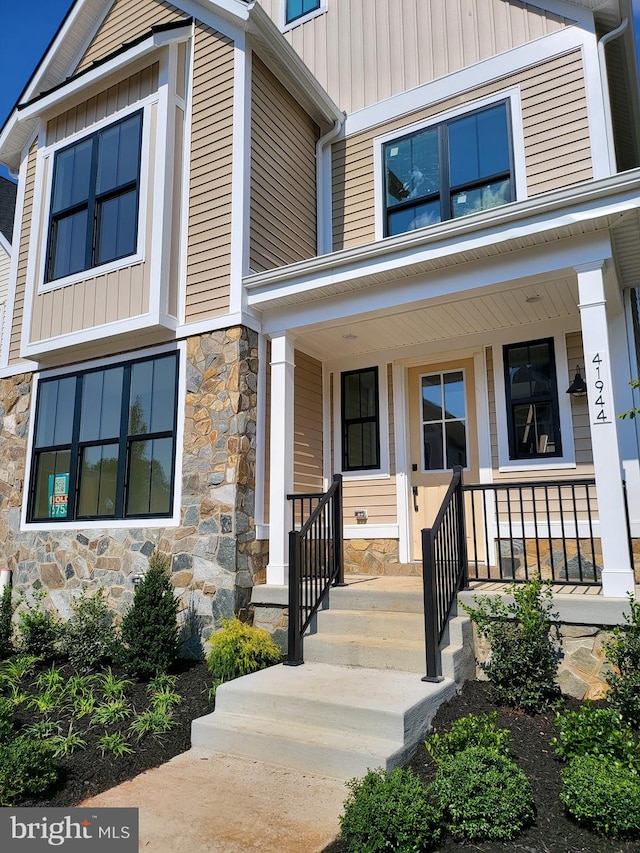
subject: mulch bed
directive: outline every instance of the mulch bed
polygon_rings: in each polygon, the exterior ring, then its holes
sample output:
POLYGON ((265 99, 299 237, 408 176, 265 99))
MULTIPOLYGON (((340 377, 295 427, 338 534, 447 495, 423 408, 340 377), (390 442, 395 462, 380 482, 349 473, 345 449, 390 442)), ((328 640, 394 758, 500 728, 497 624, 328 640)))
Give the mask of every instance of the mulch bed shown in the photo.
MULTIPOLYGON (((87 742, 86 748, 57 760, 63 771, 56 785, 41 799, 21 802, 20 806, 70 807, 87 798, 117 785, 151 768, 156 767, 190 748, 191 720, 213 711, 214 704, 207 696, 211 681, 205 662, 185 663, 173 673, 178 677, 174 690, 182 696, 182 701, 173 712, 178 725, 173 730, 159 736, 146 735, 142 740, 130 739, 134 753, 116 757, 107 753, 103 758, 97 744, 99 739, 105 732, 104 726, 89 726, 88 722, 74 721, 74 731, 78 731, 87 742)), ((136 681, 127 690, 127 699, 137 709, 142 710, 148 706, 147 685, 136 681)), ((42 716, 21 705, 17 712, 19 724, 29 725, 38 721, 42 716)), ((114 673, 121 677, 126 677, 124 672, 114 667, 114 673)), ((111 732, 119 727, 115 726, 106 728, 111 732)))
MULTIPOLYGON (((523 853, 639 853, 640 845, 637 841, 615 841, 594 834, 572 822, 564 813, 559 797, 562 764, 554 755, 549 742, 558 733, 554 723, 555 711, 532 716, 507 708, 495 708, 490 699, 490 686, 485 682, 472 681, 466 683, 459 694, 440 708, 432 724, 435 732, 447 731, 455 720, 470 713, 483 714, 497 709, 497 727, 509 729, 512 733, 510 747, 512 754, 531 782, 537 811, 536 824, 507 844, 492 842, 463 845, 447 837, 437 849, 448 853, 455 851, 479 851, 483 853, 502 853, 506 850, 523 853)), ((422 744, 407 764, 427 785, 432 779, 436 769, 422 744)), ((346 853, 347 846, 338 840, 325 849, 324 853, 346 853)), ((575 710, 580 704, 569 699, 565 706, 575 710)))

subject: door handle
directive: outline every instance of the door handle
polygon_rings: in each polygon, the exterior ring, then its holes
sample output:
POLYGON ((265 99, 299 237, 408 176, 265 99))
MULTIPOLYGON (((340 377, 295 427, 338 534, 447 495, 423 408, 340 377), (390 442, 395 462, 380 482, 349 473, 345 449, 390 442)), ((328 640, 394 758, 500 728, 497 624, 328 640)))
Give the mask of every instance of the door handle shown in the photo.
POLYGON ((413 500, 414 508, 414 512, 418 512, 419 510, 417 499, 418 497, 418 487, 414 485, 412 488, 413 500))

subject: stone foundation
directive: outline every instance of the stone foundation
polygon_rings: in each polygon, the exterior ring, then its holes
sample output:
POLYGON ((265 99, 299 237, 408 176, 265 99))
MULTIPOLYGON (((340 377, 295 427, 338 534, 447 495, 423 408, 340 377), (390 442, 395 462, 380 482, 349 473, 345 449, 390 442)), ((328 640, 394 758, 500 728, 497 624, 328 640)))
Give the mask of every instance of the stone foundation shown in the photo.
POLYGON ((264 577, 266 544, 255 539, 254 508, 258 353, 256 332, 237 327, 188 339, 187 344, 185 417, 182 468, 182 490, 179 527, 152 528, 143 526, 124 529, 109 528, 107 521, 101 529, 60 529, 20 531, 20 522, 31 400, 32 376, 24 374, 0 381, 0 534, 2 566, 13 570, 13 584, 23 594, 41 588, 47 593, 43 604, 58 611, 63 619, 69 616, 71 601, 81 588, 104 587, 107 603, 118 614, 124 613, 133 599, 133 580, 145 572, 150 554, 156 548, 171 559, 172 581, 181 600, 181 617, 188 625, 193 653, 223 619, 248 609, 253 582, 264 577))
POLYGON ((381 575, 406 574, 406 571, 401 571, 404 565, 399 563, 398 540, 394 539, 346 539, 343 546, 345 572, 354 574, 381 575))
POLYGON ((601 539, 594 539, 592 548, 591 540, 551 539, 518 539, 500 540, 498 557, 501 568, 495 567, 496 577, 501 569, 501 578, 521 580, 539 573, 544 580, 553 580, 557 582, 577 582, 582 578, 588 581, 600 581, 602 571, 601 539))

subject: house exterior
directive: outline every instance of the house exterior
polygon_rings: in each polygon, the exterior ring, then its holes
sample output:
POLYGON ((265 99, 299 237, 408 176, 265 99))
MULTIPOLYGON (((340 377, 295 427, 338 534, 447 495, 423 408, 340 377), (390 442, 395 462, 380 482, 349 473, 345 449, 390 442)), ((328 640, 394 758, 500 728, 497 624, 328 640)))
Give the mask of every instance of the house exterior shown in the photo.
MULTIPOLYGON (((638 79, 630 0, 370 0, 76 0, 0 134, 0 160, 19 176, 7 301, 1 344, 0 536, 2 559, 20 590, 41 587, 63 616, 82 585, 104 586, 111 606, 124 609, 154 547, 171 555, 173 582, 205 637, 219 620, 288 585, 289 494, 323 492, 335 473, 343 474, 345 563, 348 571, 410 573, 421 559, 420 530, 433 522, 454 465, 462 465, 466 483, 488 486, 550 482, 558 492, 543 526, 564 531, 562 483, 582 483, 573 505, 574 537, 593 541, 589 565, 605 596, 621 597, 635 585, 630 539, 640 538, 639 438, 635 422, 615 417, 635 405, 629 379, 639 374, 640 154, 638 79), (586 397, 566 393, 578 366, 586 382, 586 397)), ((511 510, 497 500, 493 510, 480 509, 487 531, 478 560, 489 569, 505 556, 494 548, 511 510)), ((517 536, 510 533, 508 550, 522 542, 542 499, 533 490, 517 536)))

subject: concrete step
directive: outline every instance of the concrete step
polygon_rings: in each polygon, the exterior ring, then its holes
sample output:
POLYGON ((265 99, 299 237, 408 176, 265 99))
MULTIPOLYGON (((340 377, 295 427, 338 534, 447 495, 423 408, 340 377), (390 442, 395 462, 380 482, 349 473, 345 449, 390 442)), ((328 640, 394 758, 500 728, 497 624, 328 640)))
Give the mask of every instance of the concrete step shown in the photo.
POLYGON ((393 611, 380 611, 340 609, 332 607, 328 610, 323 610, 318 613, 314 633, 321 635, 347 635, 368 636, 372 638, 407 640, 415 640, 424 635, 424 616, 420 613, 404 613, 393 611))
POLYGON ((307 663, 299 667, 276 666, 218 687, 215 712, 192 722, 192 746, 258 758, 264 761, 346 779, 362 775, 371 767, 393 767, 403 762, 423 738, 439 705, 455 693, 455 683, 448 679, 438 684, 422 682, 416 675, 405 672, 361 668, 357 669, 318 663, 307 663))
POLYGON ((333 664, 340 666, 370 668, 384 670, 396 670, 424 674, 426 663, 424 637, 419 636, 414 639, 360 635, 335 635, 318 633, 307 635, 304 640, 304 659, 311 662, 333 664))
POLYGON ((424 613, 422 586, 421 580, 410 578, 405 579, 410 582, 405 588, 394 589, 389 587, 389 581, 382 577, 361 584, 350 579, 345 587, 335 587, 330 590, 328 596, 328 607, 333 610, 339 609, 385 611, 407 613, 424 613))

